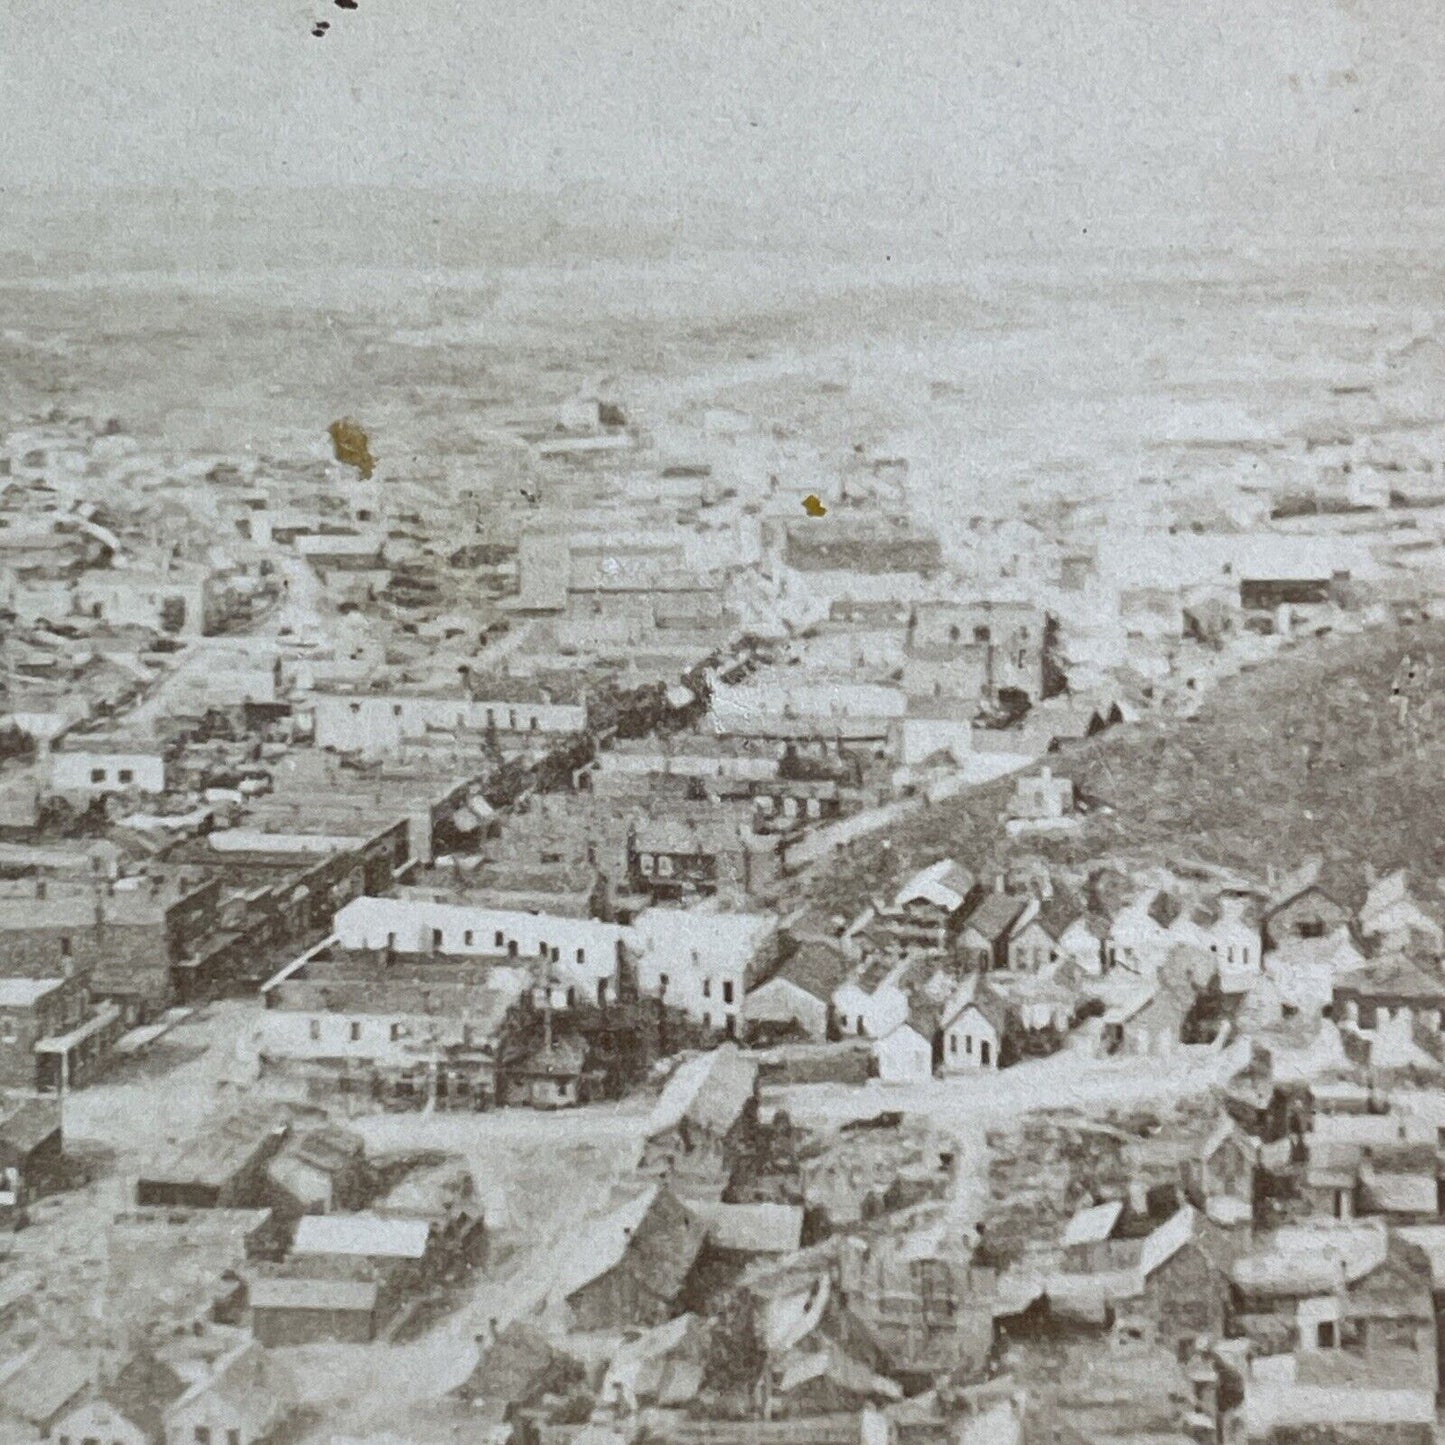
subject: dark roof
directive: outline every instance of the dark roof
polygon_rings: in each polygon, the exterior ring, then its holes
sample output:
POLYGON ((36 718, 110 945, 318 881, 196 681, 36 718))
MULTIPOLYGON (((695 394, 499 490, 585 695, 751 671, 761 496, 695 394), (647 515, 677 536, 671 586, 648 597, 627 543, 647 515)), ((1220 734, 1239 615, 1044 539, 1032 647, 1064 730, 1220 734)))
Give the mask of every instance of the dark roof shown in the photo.
POLYGON ((966 926, 992 942, 1007 936, 1025 907, 1028 900, 1019 896, 996 891, 986 895, 968 916, 966 926))
POLYGON ((60 1103, 53 1099, 32 1099, 23 1101, 14 1109, 0 1118, 0 1142, 25 1157, 47 1140, 61 1131, 62 1121, 60 1103))
POLYGON ((1042 901, 1038 915, 1039 921, 1052 938, 1056 939, 1075 921, 1086 916, 1086 909, 1081 899, 1069 890, 1056 887, 1051 896, 1042 901))
POLYGON ((1344 976, 1335 983, 1335 992, 1355 995, 1418 999, 1429 1002, 1445 999, 1445 981, 1430 976, 1414 963, 1403 957, 1392 956, 1378 960, 1363 969, 1344 976))
POLYGON ((541 1332, 524 1323, 514 1322, 503 1330, 456 1393, 466 1399, 482 1399, 503 1404, 527 1405, 549 1392, 558 1391, 583 1377, 583 1368, 579 1363, 554 1347, 541 1332))
POLYGON ((171 1367, 147 1352, 140 1352, 130 1358, 120 1370, 99 1392, 102 1398, 158 1445, 164 1438, 164 1410, 186 1391, 187 1385, 171 1367))
POLYGON ((1177 897, 1166 890, 1161 890, 1151 901, 1147 911, 1149 916, 1163 928, 1168 929, 1183 913, 1183 905, 1177 897))
POLYGON ((847 977, 853 966, 853 961, 844 949, 827 941, 810 939, 802 941, 773 977, 785 979, 817 998, 826 1002, 835 990, 847 977))

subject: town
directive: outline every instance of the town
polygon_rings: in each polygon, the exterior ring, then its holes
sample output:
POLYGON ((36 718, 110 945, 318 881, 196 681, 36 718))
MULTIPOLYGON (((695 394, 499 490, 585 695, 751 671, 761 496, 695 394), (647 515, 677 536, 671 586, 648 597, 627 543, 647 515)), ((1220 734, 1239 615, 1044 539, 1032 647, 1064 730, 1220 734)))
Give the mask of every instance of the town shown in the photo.
POLYGON ((120 421, 57 406, 9 419, 0 461, 0 1440, 75 1445, 274 1445, 478 1441, 524 1445, 1006 1445, 1010 1442, 1433 1442, 1445 1373, 1445 910, 1429 795, 1442 732, 1431 655, 1445 582, 1445 424, 1419 418, 1445 381, 1445 345, 1418 333, 1280 433, 1183 440, 1132 486, 1079 499, 1063 484, 940 516, 904 454, 861 441, 835 457, 721 403, 651 414, 623 393, 562 395, 495 409, 472 487, 418 478, 360 418, 334 418, 295 456, 163 451, 120 421))

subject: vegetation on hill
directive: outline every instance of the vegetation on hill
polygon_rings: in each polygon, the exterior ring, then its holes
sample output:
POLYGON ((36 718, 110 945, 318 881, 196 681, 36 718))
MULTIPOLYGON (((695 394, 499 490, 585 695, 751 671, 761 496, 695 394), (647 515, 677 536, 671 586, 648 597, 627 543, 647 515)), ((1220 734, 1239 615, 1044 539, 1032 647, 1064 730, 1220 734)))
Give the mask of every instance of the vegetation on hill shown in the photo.
POLYGON ((818 868, 805 887, 812 901, 825 911, 846 916, 937 857, 948 854, 985 877, 1028 856, 1081 867, 1117 860, 1205 863, 1239 869, 1260 878, 1322 856, 1326 879, 1350 892, 1362 882, 1367 866, 1381 872, 1407 866, 1420 886, 1445 875, 1445 745, 1445 676, 1436 677, 1427 706, 1415 708, 1412 732, 1401 725, 1390 694, 1402 657, 1445 656, 1445 622, 1305 640, 1276 659, 1219 685, 1194 718, 1150 718, 1071 746, 1049 759, 1056 773, 1073 778, 1086 811, 1083 829, 1068 837, 1008 839, 1002 818, 1014 781, 1007 778, 923 810, 887 835, 868 838, 818 868))

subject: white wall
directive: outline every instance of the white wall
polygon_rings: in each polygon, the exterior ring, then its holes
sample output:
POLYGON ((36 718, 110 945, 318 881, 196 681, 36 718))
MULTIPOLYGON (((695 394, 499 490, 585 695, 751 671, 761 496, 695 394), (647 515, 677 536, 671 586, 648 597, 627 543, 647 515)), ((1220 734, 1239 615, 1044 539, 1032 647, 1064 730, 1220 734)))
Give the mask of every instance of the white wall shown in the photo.
POLYGON ((165 762, 159 755, 145 754, 66 751, 51 754, 50 763, 50 783, 55 790, 64 792, 101 793, 132 789, 156 795, 165 791, 165 762))

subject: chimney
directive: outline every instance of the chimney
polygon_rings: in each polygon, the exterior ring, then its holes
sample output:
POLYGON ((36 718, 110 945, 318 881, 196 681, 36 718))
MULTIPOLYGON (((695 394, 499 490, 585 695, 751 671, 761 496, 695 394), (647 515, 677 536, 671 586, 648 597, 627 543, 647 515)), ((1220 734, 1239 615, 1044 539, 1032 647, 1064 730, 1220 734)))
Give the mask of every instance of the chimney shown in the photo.
POLYGON ((1002 895, 1006 890, 1006 875, 1001 872, 995 875, 995 892, 1002 895))

